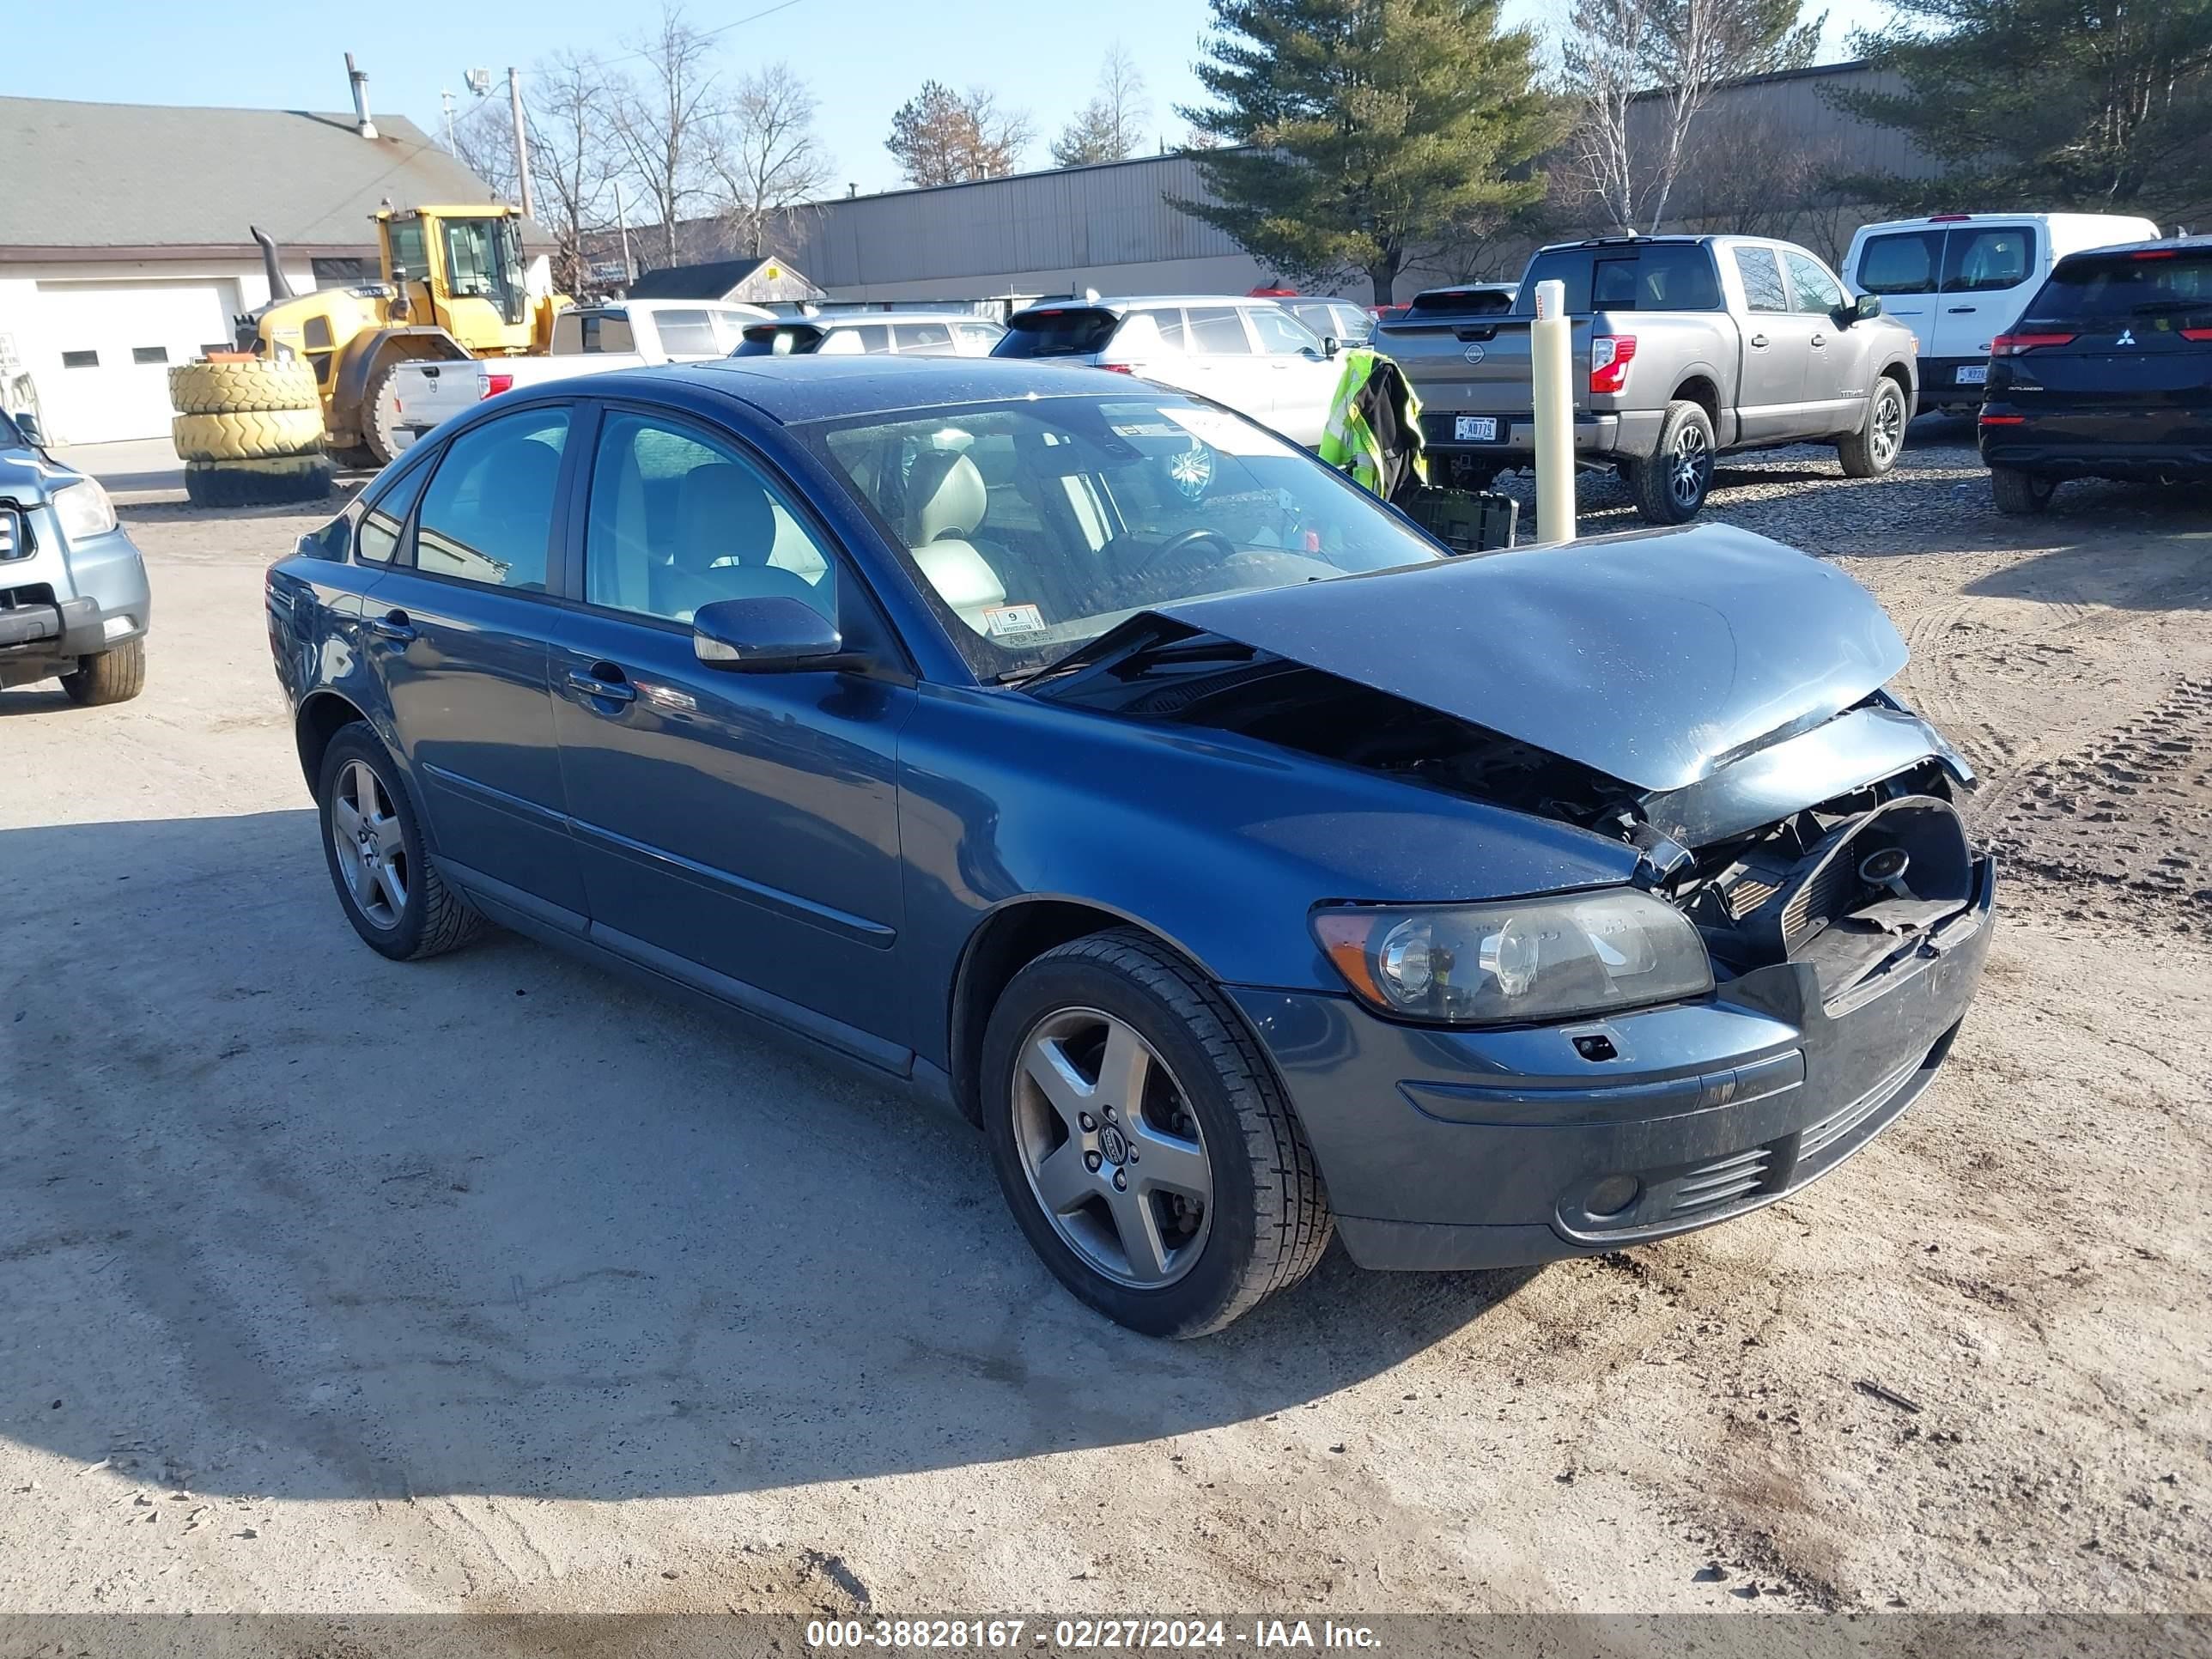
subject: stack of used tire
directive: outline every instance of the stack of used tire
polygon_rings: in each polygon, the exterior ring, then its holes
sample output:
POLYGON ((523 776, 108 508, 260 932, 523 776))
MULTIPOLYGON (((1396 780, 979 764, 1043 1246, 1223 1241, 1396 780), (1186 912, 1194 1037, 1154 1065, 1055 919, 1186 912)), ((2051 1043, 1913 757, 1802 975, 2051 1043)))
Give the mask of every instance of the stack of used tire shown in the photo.
POLYGON ((195 362, 169 369, 174 449, 185 465, 185 488, 191 502, 204 507, 234 507, 313 501, 329 496, 335 465, 323 452, 325 436, 318 385, 311 366, 304 361, 241 356, 195 362))

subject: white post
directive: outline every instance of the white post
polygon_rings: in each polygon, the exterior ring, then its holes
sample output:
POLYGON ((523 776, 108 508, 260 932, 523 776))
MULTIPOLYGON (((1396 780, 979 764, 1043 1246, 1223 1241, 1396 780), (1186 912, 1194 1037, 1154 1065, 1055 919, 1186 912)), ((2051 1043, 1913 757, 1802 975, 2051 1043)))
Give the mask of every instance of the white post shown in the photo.
POLYGON ((525 217, 534 217, 534 207, 529 163, 525 117, 518 70, 509 67, 509 88, 520 208, 525 217))
POLYGON ((1535 319, 1529 327, 1537 489, 1537 540, 1548 544, 1571 541, 1575 537, 1575 464, 1572 422, 1572 322, 1565 313, 1564 283, 1555 280, 1537 283, 1535 319))

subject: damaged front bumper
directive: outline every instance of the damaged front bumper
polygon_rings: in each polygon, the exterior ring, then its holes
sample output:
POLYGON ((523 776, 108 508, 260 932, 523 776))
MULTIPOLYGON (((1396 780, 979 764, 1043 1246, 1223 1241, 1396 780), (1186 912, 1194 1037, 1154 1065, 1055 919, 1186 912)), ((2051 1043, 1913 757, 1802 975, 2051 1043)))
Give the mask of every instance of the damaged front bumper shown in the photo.
POLYGON ((1995 866, 1985 857, 1973 865, 1972 902, 1875 979, 1825 1005, 1814 968, 1799 961, 1759 969, 1725 983, 1709 1000, 1554 1026, 1478 1031, 1396 1024, 1372 1015, 1349 997, 1226 987, 1267 1048, 1304 1125, 1349 1254, 1369 1268, 1453 1269, 1524 1264, 1621 1249, 1711 1224, 1784 1197, 1835 1168, 1901 1114, 1934 1079, 1980 979, 1992 931, 1995 866))

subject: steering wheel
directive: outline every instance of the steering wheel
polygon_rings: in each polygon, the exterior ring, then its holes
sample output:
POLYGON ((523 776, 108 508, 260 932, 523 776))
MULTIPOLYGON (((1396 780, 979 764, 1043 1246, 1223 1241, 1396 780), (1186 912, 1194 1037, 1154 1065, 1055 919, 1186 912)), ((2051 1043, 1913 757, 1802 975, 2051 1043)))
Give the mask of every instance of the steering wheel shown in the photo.
POLYGON ((1212 544, 1218 548, 1223 559, 1234 558, 1239 550, 1224 536, 1211 528, 1197 527, 1170 537, 1134 563, 1131 568, 1131 574, 1141 574, 1171 556, 1182 554, 1201 544, 1212 544))

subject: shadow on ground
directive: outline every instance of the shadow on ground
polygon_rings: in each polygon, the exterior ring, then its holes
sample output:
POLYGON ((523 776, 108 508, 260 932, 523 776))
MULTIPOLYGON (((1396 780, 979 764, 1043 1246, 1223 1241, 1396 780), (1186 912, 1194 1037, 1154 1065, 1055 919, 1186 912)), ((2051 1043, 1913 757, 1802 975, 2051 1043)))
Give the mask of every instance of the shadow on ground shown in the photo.
POLYGON ((975 1132, 817 1067, 753 1035, 505 935, 431 963, 391 964, 356 940, 330 895, 313 814, 295 812, 0 830, 0 863, 16 896, 0 921, 0 1054, 13 1097, 0 1107, 0 1432, 74 1461, 212 1492, 327 1499, 468 1492, 610 1498, 781 1486, 1141 1441, 1302 1407, 1432 1346, 1517 1289, 1528 1275, 1366 1276, 1334 1253, 1315 1278, 1216 1340, 1173 1346, 1131 1337, 1073 1304, 1032 1258, 1005 1211, 975 1132))

